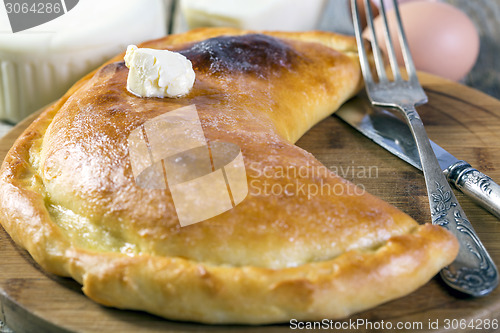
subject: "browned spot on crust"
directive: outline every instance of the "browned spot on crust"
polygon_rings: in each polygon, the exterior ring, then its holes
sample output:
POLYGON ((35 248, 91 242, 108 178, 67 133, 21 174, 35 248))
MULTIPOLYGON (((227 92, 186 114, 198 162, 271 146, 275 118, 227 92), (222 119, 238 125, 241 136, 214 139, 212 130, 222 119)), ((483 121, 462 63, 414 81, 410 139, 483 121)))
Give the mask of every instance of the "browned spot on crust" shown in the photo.
POLYGON ((251 73, 263 78, 267 77, 271 74, 276 74, 284 68, 291 69, 294 62, 298 57, 296 51, 284 41, 273 37, 259 34, 251 34, 240 36, 220 36, 196 43, 185 49, 178 51, 192 61, 195 71, 208 72, 215 74, 221 73, 227 71, 235 73, 251 73))

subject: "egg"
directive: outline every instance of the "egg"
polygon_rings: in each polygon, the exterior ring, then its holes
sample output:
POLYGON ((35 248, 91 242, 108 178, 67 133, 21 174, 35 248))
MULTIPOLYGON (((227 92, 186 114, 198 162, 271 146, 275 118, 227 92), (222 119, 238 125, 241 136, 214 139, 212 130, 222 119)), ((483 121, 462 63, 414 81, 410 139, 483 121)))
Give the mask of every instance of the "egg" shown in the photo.
MULTIPOLYGON (((478 57, 480 43, 477 31, 473 23, 463 12, 451 5, 439 2, 432 2, 419 1, 405 3, 399 6, 405 32, 415 66, 419 70, 427 72, 446 78, 457 81, 463 78, 473 67, 478 57)), ((395 46, 397 59, 400 65, 404 64, 397 34, 397 24, 394 9, 388 12, 389 29, 395 46)), ((375 30, 379 43, 384 45, 382 49, 385 54, 385 40, 382 16, 379 15, 374 21, 375 30)), ((370 39, 370 32, 368 27, 363 33, 364 37, 370 39)))

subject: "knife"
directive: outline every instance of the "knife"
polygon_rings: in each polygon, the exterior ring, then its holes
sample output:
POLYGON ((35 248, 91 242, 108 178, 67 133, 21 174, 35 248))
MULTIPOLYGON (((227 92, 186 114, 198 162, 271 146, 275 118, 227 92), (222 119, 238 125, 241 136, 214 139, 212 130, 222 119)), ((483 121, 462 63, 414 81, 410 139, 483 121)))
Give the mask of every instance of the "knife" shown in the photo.
MULTIPOLYGON (((373 107, 366 97, 359 96, 344 104, 335 114, 344 121, 385 149, 418 169, 422 170, 417 148, 409 128, 405 122, 387 110, 373 107)), ((472 167, 467 162, 458 159, 430 139, 431 146, 448 181, 458 189, 500 219, 500 186, 494 182, 491 178, 472 167)))

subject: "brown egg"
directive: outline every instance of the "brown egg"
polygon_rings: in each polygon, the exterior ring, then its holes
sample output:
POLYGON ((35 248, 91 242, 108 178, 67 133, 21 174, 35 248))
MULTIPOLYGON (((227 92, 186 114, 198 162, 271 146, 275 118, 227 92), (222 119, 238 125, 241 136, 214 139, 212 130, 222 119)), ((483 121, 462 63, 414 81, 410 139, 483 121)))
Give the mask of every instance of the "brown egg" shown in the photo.
MULTIPOLYGON (((457 81, 461 79, 471 70, 477 59, 479 51, 479 36, 473 23, 463 12, 449 4, 437 2, 427 2, 423 1, 406 3, 400 6, 400 11, 413 60, 417 69, 457 81)), ((388 14, 388 20, 395 47, 399 64, 403 64, 402 55, 399 45, 395 13, 392 9, 388 14)), ((377 39, 384 44, 383 52, 385 50, 385 38, 383 30, 383 21, 380 15, 374 22, 377 39)), ((370 39, 370 33, 368 27, 363 33, 364 37, 370 39)))

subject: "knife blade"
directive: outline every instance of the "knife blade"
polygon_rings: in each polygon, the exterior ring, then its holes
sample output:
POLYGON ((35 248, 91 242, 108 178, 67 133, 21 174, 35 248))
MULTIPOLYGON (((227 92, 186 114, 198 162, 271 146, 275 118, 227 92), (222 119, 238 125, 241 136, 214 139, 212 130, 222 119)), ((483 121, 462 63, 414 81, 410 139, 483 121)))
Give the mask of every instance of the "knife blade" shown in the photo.
MULTIPOLYGON (((373 107, 367 98, 361 95, 344 104, 335 114, 344 121, 379 145, 398 157, 420 170, 422 169, 418 152, 415 142, 409 128, 405 122, 387 110, 373 107)), ((448 181, 458 189, 500 219, 500 186, 494 182, 491 178, 472 167, 466 162, 457 158, 431 140, 431 146, 448 181)))

